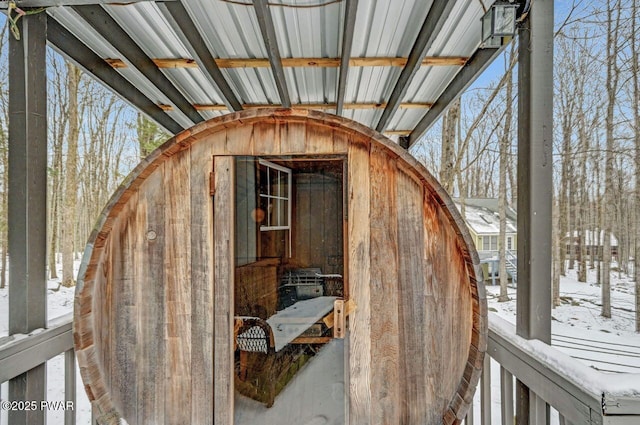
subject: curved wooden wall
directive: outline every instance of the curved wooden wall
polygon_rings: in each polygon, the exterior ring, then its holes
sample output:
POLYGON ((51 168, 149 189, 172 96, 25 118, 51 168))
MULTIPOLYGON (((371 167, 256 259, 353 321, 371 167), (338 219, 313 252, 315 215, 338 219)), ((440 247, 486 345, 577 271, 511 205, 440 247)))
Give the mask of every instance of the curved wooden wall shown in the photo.
POLYGON ((86 249, 75 301, 74 336, 76 352, 87 393, 102 423, 116 423, 121 416, 130 424, 213 423, 214 395, 214 314, 213 291, 216 267, 212 242, 214 224, 208 179, 215 155, 291 155, 340 154, 348 156, 348 275, 350 294, 358 307, 350 317, 349 366, 349 415, 351 424, 458 424, 471 403, 486 347, 487 329, 485 290, 477 283, 478 261, 466 228, 447 194, 425 168, 397 145, 375 132, 352 121, 314 111, 268 109, 239 112, 204 122, 175 136, 144 160, 129 176, 106 207, 86 249))

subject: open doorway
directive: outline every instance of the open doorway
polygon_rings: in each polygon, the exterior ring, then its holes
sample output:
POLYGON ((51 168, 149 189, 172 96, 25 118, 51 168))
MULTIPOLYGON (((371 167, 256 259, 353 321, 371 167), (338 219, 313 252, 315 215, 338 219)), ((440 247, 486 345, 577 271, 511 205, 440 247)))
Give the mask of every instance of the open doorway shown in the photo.
POLYGON ((344 423, 345 402, 344 321, 345 304, 348 300, 348 284, 345 275, 344 231, 346 224, 344 195, 345 159, 333 157, 237 157, 236 161, 235 196, 236 223, 235 228, 234 344, 235 424, 265 423, 269 424, 344 423))

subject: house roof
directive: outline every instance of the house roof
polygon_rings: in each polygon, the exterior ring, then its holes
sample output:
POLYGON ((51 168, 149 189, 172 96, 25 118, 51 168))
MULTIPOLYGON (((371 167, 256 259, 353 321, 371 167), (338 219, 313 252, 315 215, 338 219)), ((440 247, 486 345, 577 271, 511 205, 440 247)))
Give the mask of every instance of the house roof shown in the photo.
MULTIPOLYGON (((499 234, 500 228, 499 214, 497 207, 497 199, 464 199, 465 209, 464 218, 467 225, 475 233, 479 235, 490 235, 499 234), (494 204, 496 208, 493 208, 494 204)), ((517 228, 515 217, 515 213, 511 208, 507 208, 506 233, 517 233, 517 228)), ((458 210, 462 212, 462 208, 461 199, 453 199, 458 210)))
MULTIPOLYGON (((200 121, 233 111, 258 106, 290 106, 336 113, 388 134, 408 136, 401 142, 406 146, 417 141, 446 108, 488 65, 504 47, 480 49, 481 17, 494 1, 368 0, 129 0, 121 4, 103 0, 16 0, 18 7, 47 6, 49 44, 120 94, 124 98, 173 134, 200 121)), ((0 0, 0 8, 7 7, 8 2, 0 0)))

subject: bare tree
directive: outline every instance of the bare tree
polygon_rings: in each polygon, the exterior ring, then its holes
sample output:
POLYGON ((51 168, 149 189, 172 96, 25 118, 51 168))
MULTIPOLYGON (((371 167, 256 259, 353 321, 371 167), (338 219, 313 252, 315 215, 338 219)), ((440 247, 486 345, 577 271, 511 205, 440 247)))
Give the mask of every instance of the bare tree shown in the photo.
MULTIPOLYGON (((5 287, 7 283, 7 257, 8 247, 7 230, 7 199, 8 177, 8 73, 8 65, 5 61, 0 63, 0 167, 1 171, 0 180, 1 187, 0 206, 0 253, 1 257, 0 264, 0 289, 5 287)), ((3 52, 7 41, 7 22, 0 30, 0 52, 3 52)))
POLYGON ((602 215, 603 231, 602 280, 602 307, 601 316, 611 318, 611 293, 610 278, 612 225, 614 200, 613 195, 613 173, 615 141, 614 136, 616 98, 620 74, 620 69, 618 64, 619 34, 621 15, 621 0, 607 3, 607 75, 606 79, 607 101, 606 129, 605 176, 604 206, 602 215))
POLYGON ((635 203, 634 214, 635 241, 634 248, 634 267, 635 289, 635 309, 636 313, 635 322, 635 328, 636 332, 640 332, 640 267, 638 267, 638 257, 640 253, 640 214, 637 212, 640 207, 640 63, 640 34, 638 34, 637 29, 640 24, 640 18, 638 12, 638 0, 634 0, 632 7, 631 38, 631 66, 633 126, 633 136, 635 151, 634 159, 635 161, 635 180, 634 199, 635 203))
MULTIPOLYGON (((512 68, 508 67, 506 74, 506 84, 504 124, 499 144, 499 153, 500 157, 498 202, 499 218, 499 241, 498 245, 499 253, 499 270, 500 292, 498 301, 503 302, 508 301, 507 287, 508 281, 506 263, 506 233, 507 183, 507 165, 510 159, 509 154, 511 143, 512 134, 511 129, 511 124, 513 117, 513 83, 512 68)), ((512 43, 511 56, 513 61, 515 49, 512 43)))
POLYGON ((77 222, 76 215, 76 207, 78 195, 78 178, 77 174, 78 160, 78 142, 81 111, 78 100, 81 71, 70 63, 66 62, 67 75, 68 111, 67 154, 65 168, 64 210, 62 216, 62 230, 61 234, 62 240, 62 285, 68 287, 75 285, 73 264, 74 258, 74 246, 77 222))
POLYGON ((442 120, 441 156, 440 173, 440 183, 447 192, 452 193, 455 179, 457 174, 454 165, 456 157, 456 147, 458 135, 457 131, 460 120, 460 100, 458 99, 449 107, 442 120))

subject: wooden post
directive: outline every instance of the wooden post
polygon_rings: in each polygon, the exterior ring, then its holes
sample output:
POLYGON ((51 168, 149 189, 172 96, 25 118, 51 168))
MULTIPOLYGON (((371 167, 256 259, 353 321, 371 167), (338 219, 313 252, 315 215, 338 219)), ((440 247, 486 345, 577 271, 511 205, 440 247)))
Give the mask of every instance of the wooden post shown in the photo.
MULTIPOLYGON (((26 334, 36 329, 46 327, 46 206, 47 176, 47 103, 46 80, 46 47, 47 17, 45 13, 24 16, 18 21, 19 41, 10 33, 9 38, 9 147, 8 230, 8 242, 11 259, 9 267, 9 332, 26 334)), ((46 366, 44 363, 11 380, 9 384, 9 400, 41 401, 46 399, 46 366)), ((45 424, 45 411, 40 409, 30 410, 10 410, 7 421, 12 424, 45 424)))
MULTIPOLYGON (((518 140, 518 237, 517 334, 527 339, 538 339, 549 344, 551 339, 551 265, 552 187, 553 160, 552 155, 553 118, 553 0, 540 0, 535 2, 519 31, 518 140)), ((529 408, 540 410, 527 387, 519 381, 517 387, 517 424, 528 425, 531 418, 529 408)), ((536 415, 532 424, 543 424, 547 421, 536 415)))

